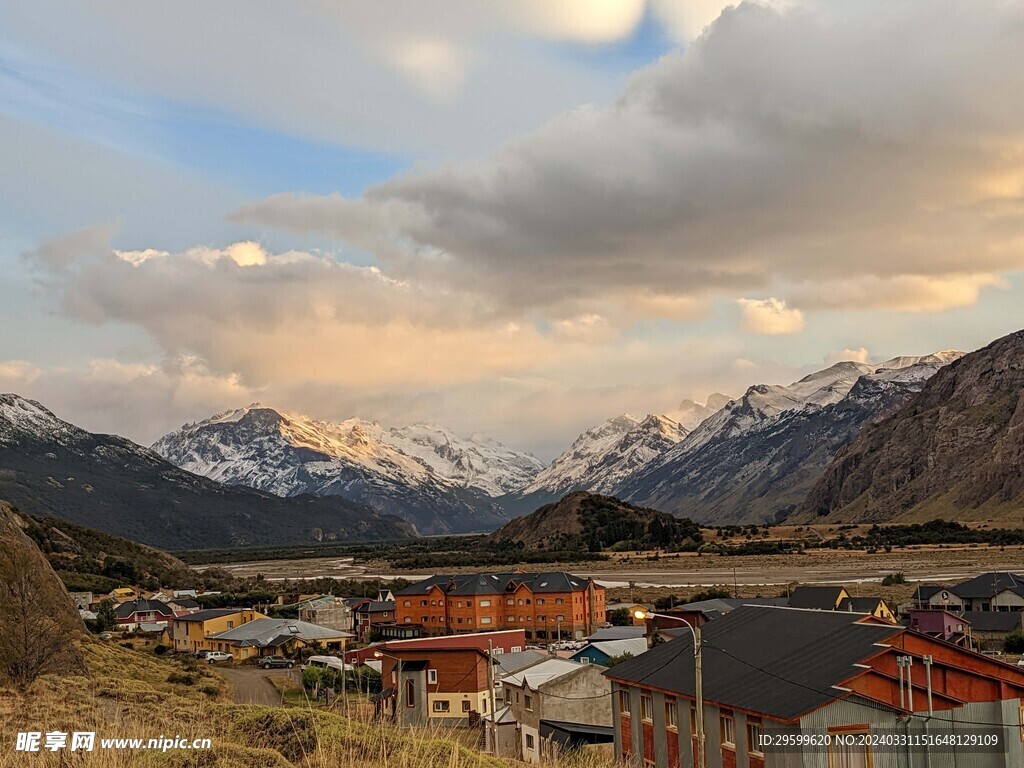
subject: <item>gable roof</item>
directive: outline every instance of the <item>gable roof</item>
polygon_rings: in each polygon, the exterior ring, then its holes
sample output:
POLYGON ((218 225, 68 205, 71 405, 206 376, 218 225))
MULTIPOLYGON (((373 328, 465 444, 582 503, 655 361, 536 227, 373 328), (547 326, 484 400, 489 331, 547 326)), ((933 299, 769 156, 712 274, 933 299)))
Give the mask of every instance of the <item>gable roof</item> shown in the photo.
POLYGON ((529 573, 523 572, 502 572, 478 574, 440 574, 408 586, 396 594, 400 596, 419 595, 426 594, 435 587, 451 595, 487 595, 502 594, 524 585, 534 593, 557 592, 572 592, 585 590, 589 583, 589 579, 562 571, 529 573))
POLYGON ((1024 597, 1024 576, 1007 572, 988 572, 951 587, 950 591, 962 598, 970 599, 992 597, 1004 591, 1009 590, 1024 597))
POLYGON ((826 610, 834 610, 844 590, 842 586, 798 586, 790 593, 789 606, 795 608, 800 608, 826 610))
POLYGON ((223 617, 239 613, 247 609, 239 608, 222 608, 218 609, 209 609, 175 617, 175 621, 186 621, 191 622, 196 621, 200 622, 223 617))
POLYGON ((140 598, 119 604, 115 609, 115 616, 120 619, 129 617, 138 612, 155 612, 168 618, 173 617, 174 613, 172 609, 164 602, 157 600, 149 600, 140 598))
POLYGON ((589 649, 594 649, 608 657, 622 656, 627 653, 635 657, 648 650, 647 639, 644 637, 615 640, 601 641, 588 643, 584 648, 576 652, 571 658, 576 659, 585 655, 589 649))
POLYGON ((968 623, 973 630, 983 632, 1010 632, 1022 627, 1022 613, 1017 611, 965 611, 956 614, 968 623))
POLYGON ((913 598, 920 602, 926 601, 936 594, 945 589, 945 587, 938 585, 919 585, 915 590, 913 598))
POLYGON ((531 650, 518 652, 495 654, 493 657, 495 668, 495 674, 500 675, 507 674, 511 674, 527 667, 532 666, 548 658, 547 654, 539 651, 531 650))
POLYGON ((395 603, 390 601, 368 601, 368 602, 358 605, 355 610, 356 613, 364 613, 389 612, 395 610, 395 603))
MULTIPOLYGON (((876 623, 859 623, 858 618, 840 612, 760 606, 745 606, 703 626, 704 700, 723 706, 742 709, 789 722, 845 694, 834 687, 859 673, 857 664, 881 651, 877 644, 886 643, 906 630, 901 626, 876 623)), ((670 641, 608 670, 603 674, 622 683, 648 685, 694 699, 693 645, 689 635, 670 641)))
POLYGON ((527 687, 535 690, 545 683, 581 669, 584 665, 577 662, 558 658, 551 658, 538 664, 529 667, 519 672, 502 678, 502 683, 516 687, 527 687))
POLYGON ((836 610, 857 613, 873 614, 884 601, 881 597, 849 597, 841 600, 836 610))
POLYGON ((243 645, 262 647, 275 647, 283 644, 294 637, 306 641, 329 640, 352 637, 351 633, 335 630, 306 622, 289 619, 259 618, 210 636, 213 639, 237 642, 243 645))

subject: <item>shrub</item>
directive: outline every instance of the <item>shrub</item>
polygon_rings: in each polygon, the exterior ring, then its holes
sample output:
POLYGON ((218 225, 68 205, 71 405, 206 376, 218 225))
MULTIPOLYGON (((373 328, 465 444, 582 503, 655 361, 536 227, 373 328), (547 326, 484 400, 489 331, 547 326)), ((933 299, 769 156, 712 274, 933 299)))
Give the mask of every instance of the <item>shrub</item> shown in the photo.
POLYGON ((885 576, 881 582, 882 586, 888 586, 901 585, 906 583, 906 578, 904 572, 896 572, 885 576))
POLYGON ((170 647, 166 645, 157 643, 153 650, 154 654, 162 656, 170 651, 170 647))
POLYGON ((1007 653, 1020 654, 1024 654, 1024 632, 1018 630, 1008 634, 1004 641, 1004 649, 1007 653))

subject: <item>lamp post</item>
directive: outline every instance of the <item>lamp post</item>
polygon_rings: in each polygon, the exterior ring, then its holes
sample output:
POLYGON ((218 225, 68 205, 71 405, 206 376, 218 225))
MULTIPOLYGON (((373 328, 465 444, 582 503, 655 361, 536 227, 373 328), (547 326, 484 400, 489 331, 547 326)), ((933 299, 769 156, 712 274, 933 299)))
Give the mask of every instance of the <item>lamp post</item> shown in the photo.
POLYGON ((397 665, 396 686, 396 691, 395 718, 397 723, 401 725, 402 664, 401 658, 386 654, 379 651, 374 651, 374 658, 389 658, 395 661, 397 665))
POLYGON ((694 647, 695 703, 696 722, 695 727, 698 745, 697 768, 706 768, 706 744, 704 716, 702 670, 702 643, 700 626, 696 625, 681 617, 638 610, 633 613, 636 618, 643 620, 650 618, 663 618, 684 623, 690 631, 693 639, 694 647))

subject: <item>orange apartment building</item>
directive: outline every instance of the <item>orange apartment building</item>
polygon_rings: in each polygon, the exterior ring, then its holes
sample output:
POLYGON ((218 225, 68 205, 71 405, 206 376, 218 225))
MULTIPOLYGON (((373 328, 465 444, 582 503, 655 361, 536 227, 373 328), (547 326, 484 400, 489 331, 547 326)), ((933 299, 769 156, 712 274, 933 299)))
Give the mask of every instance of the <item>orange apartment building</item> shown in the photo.
POLYGON ((501 573, 437 575, 401 590, 395 596, 395 622, 397 627, 417 628, 422 635, 439 635, 513 629, 524 629, 529 640, 581 639, 605 624, 605 589, 592 580, 564 572, 531 573, 517 571, 501 573))

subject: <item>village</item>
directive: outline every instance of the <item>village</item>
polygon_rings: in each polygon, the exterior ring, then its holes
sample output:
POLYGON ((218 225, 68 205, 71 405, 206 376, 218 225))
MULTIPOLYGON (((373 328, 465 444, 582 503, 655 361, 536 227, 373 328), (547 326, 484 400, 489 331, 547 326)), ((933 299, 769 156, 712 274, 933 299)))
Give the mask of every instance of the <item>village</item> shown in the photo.
MULTIPOLYGON (((483 752, 533 763, 588 751, 629 764, 669 768, 802 766, 811 736, 823 739, 818 750, 828 766, 905 765, 910 753, 892 748, 893 739, 923 744, 939 735, 972 740, 971 766, 1020 766, 1024 715, 1024 626, 1024 576, 1006 572, 985 573, 957 584, 919 584, 905 604, 891 605, 882 597, 854 596, 843 586, 806 584, 777 597, 716 597, 665 607, 639 602, 607 602, 605 586, 569 572, 515 572, 436 575, 395 591, 383 590, 372 598, 288 593, 267 604, 203 608, 215 593, 167 588, 149 592, 125 585, 106 595, 71 593, 82 618, 102 631, 99 638, 158 655, 192 658, 256 689, 265 701, 293 701, 342 710, 360 706, 376 720, 414 729, 435 728, 458 732, 463 742, 483 752), (850 736, 887 735, 888 745, 850 736)), ((955 752, 932 741, 931 765, 952 765, 955 752)))

